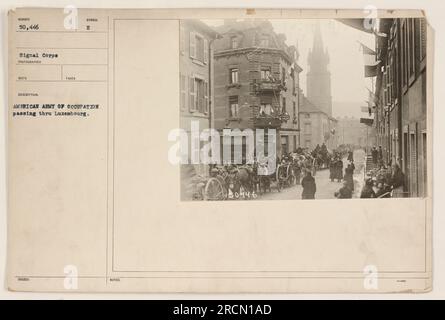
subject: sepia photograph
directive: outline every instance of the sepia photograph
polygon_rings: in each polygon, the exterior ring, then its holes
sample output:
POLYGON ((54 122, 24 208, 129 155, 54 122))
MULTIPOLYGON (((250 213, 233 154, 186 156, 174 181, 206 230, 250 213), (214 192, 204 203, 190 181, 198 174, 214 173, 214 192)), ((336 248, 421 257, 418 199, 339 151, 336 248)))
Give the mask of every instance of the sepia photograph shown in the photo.
POLYGON ((180 132, 181 197, 182 201, 205 200, 263 200, 381 198, 427 197, 426 58, 426 20, 422 18, 364 19, 248 19, 180 20, 180 132))
MULTIPOLYGON (((19 8, 8 11, 7 198, 7 245, 5 284, 11 292, 251 294, 336 293, 430 293, 433 288, 433 82, 435 54, 433 22, 423 11, 371 8, 318 10, 314 9, 97 9, 68 7, 60 8, 19 8)), ((191 315, 189 305, 177 305, 173 315, 191 315)), ((269 312, 263 307, 252 309, 232 309, 236 312, 269 312)))

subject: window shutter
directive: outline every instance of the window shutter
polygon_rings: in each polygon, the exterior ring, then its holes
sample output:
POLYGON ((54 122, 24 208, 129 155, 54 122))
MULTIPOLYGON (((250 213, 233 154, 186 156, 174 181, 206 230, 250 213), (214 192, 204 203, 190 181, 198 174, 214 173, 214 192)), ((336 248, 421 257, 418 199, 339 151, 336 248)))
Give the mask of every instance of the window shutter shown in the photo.
POLYGON ((209 109, 209 92, 208 83, 206 80, 204 83, 204 112, 207 113, 208 113, 209 109))
POLYGON ((187 85, 187 76, 181 73, 180 76, 180 86, 181 102, 180 100, 182 110, 185 110, 187 105, 187 93, 186 89, 187 85))
POLYGON ((196 56, 196 38, 194 32, 190 32, 190 37, 189 41, 190 45, 190 56, 191 58, 195 58, 196 56))
POLYGON ((190 111, 194 111, 196 110, 195 101, 195 92, 194 79, 195 78, 191 77, 189 79, 189 100, 189 109, 190 111))
POLYGON ((426 54, 426 45, 427 47, 426 38, 426 20, 425 18, 421 18, 420 21, 420 40, 421 44, 420 49, 421 52, 420 53, 421 60, 423 60, 425 58, 426 54))
POLYGON ((208 63, 209 48, 208 47, 208 40, 206 39, 204 39, 204 60, 203 58, 204 63, 208 63))

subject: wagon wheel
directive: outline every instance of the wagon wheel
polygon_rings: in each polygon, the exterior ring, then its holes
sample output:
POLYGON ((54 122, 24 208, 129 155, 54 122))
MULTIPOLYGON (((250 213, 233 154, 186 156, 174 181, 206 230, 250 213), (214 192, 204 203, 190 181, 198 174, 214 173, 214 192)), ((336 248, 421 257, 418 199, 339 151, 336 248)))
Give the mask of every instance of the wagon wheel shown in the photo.
POLYGON ((207 182, 204 191, 204 200, 208 201, 217 200, 224 200, 226 197, 226 192, 223 186, 220 181, 216 178, 210 178, 207 182))
POLYGON ((292 186, 294 183, 294 176, 293 169, 292 165, 289 164, 287 167, 287 182, 289 186, 292 186))
POLYGON ((276 177, 277 189, 279 193, 281 190, 282 185, 281 187, 280 168, 281 170, 282 166, 281 164, 277 166, 276 172, 275 174, 276 176, 275 179, 276 177))
POLYGON ((261 195, 263 194, 262 189, 263 186, 261 180, 262 182, 262 177, 260 176, 258 176, 258 184, 257 182, 258 190, 258 194, 261 195))

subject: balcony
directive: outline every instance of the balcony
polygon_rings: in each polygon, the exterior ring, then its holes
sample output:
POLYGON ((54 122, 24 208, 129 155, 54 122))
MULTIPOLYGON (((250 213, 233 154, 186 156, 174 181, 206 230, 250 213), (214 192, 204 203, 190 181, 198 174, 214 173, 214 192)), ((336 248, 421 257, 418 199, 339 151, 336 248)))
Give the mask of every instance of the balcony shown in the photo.
POLYGON ((270 92, 279 92, 282 90, 286 90, 285 84, 280 81, 260 80, 255 80, 254 83, 255 91, 259 93, 270 92))
POLYGON ((281 117, 273 115, 263 115, 257 114, 254 118, 253 120, 255 128, 280 128, 282 123, 282 121, 281 117))

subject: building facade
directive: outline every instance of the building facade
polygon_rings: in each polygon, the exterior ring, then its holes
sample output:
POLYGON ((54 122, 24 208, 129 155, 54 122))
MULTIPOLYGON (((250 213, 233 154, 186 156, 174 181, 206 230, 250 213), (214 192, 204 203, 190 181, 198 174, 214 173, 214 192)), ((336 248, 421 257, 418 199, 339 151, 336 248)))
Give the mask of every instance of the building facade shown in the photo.
POLYGON ((222 38, 215 41, 214 66, 215 71, 214 84, 215 101, 212 116, 213 127, 221 132, 224 129, 274 129, 278 132, 276 141, 269 141, 265 143, 276 143, 276 151, 278 155, 296 150, 299 144, 298 104, 299 84, 299 73, 303 70, 297 65, 298 53, 295 47, 286 45, 284 35, 275 34, 271 22, 260 20, 250 21, 225 21, 224 25, 216 29, 222 38))
POLYGON ((301 94, 300 99, 300 112, 299 116, 301 129, 300 136, 301 147, 313 150, 317 145, 321 146, 324 142, 329 150, 337 149, 338 143, 338 127, 337 120, 313 104, 308 98, 301 94))
POLYGON ((427 195, 427 138, 426 117, 427 113, 426 88, 426 20, 422 18, 403 18, 401 19, 382 19, 379 28, 381 32, 387 34, 387 37, 377 37, 376 42, 377 59, 382 61, 376 81, 376 95, 378 100, 374 115, 374 127, 376 135, 377 144, 381 145, 384 151, 385 160, 389 163, 399 163, 406 177, 405 186, 405 193, 412 197, 427 195))
MULTIPOLYGON (((196 126, 200 132, 211 127, 211 106, 213 99, 212 81, 213 75, 213 59, 212 44, 218 35, 215 31, 203 23, 197 20, 180 20, 180 48, 179 79, 180 97, 179 101, 180 123, 180 128, 186 131, 190 138, 192 126, 196 126)), ((209 166, 198 161, 192 161, 192 152, 190 144, 188 144, 188 164, 181 164, 181 181, 184 185, 181 188, 181 199, 190 200, 192 191, 187 184, 190 181, 197 175, 204 176, 209 176, 209 166)))
POLYGON ((338 144, 349 145, 365 148, 371 143, 372 139, 370 130, 368 126, 362 123, 360 123, 360 119, 352 117, 343 117, 337 117, 338 125, 338 144))

